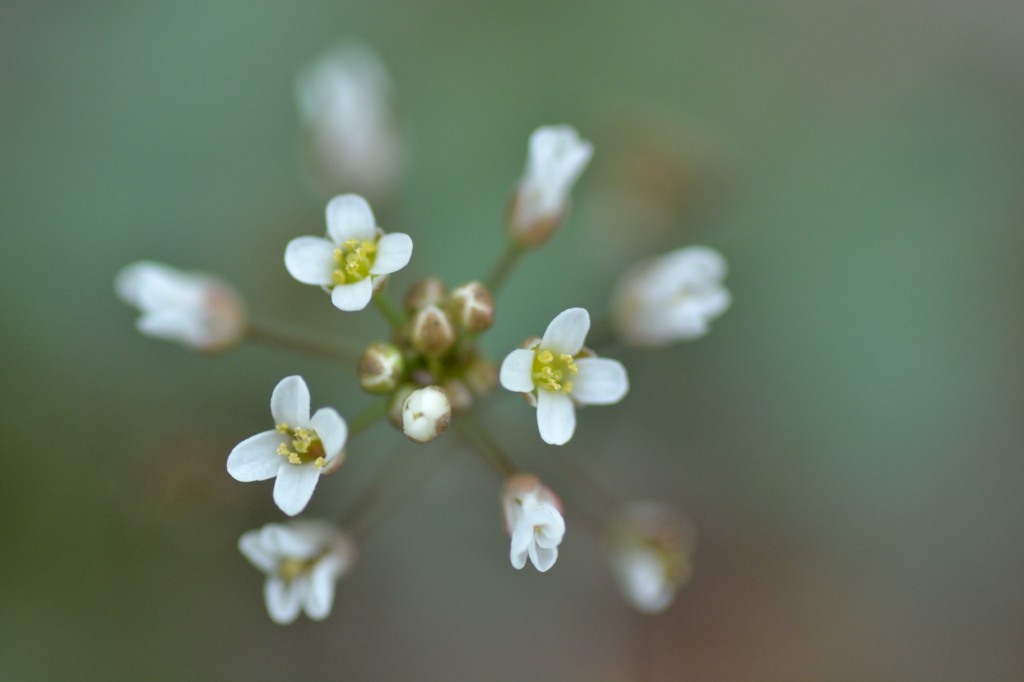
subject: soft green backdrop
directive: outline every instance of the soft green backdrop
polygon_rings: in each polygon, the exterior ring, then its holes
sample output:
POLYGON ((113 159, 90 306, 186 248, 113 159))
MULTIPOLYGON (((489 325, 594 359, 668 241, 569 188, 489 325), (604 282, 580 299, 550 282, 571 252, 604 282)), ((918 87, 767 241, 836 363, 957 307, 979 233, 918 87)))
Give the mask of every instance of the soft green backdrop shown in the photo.
MULTIPOLYGON (((1011 680, 1024 676, 1024 464, 1021 460, 1024 122, 1024 8, 1012 2, 507 2, 14 2, 0 6, 0 261, 3 273, 0 495, 0 675, 3 679, 746 680, 1011 680), (620 602, 592 534, 572 520, 559 564, 547 575, 511 570, 496 504, 497 479, 469 453, 460 453, 371 535, 326 624, 273 625, 263 612, 259 576, 234 549, 240 532, 279 518, 266 485, 236 485, 222 469, 235 442, 266 426, 269 390, 285 374, 303 373, 318 404, 334 404, 349 415, 367 403, 343 369, 255 346, 212 360, 139 336, 111 287, 118 267, 143 257, 222 274, 243 289, 255 314, 308 328, 371 339, 385 330, 372 314, 345 317, 285 273, 280 256, 288 238, 322 231, 322 199, 303 178, 293 97, 293 75, 323 49, 346 37, 375 45, 392 72, 415 152, 398 226, 417 241, 413 267, 393 281, 395 291, 435 269, 453 283, 484 273, 502 244, 500 218, 508 190, 521 170, 527 133, 541 123, 571 122, 596 143, 596 157, 577 194, 577 211, 549 249, 530 257, 511 279, 487 345, 496 358, 570 304, 601 310, 613 275, 636 254, 598 231, 612 132, 636 117, 670 122, 694 137, 726 178, 718 201, 668 243, 706 242, 726 253, 735 305, 703 340, 648 355, 619 351, 630 370, 633 392, 621 406, 584 412, 578 436, 565 451, 543 447, 522 404, 503 395, 487 418, 512 453, 559 485, 573 487, 569 456, 624 497, 658 497, 685 507, 702 533, 694 581, 666 615, 643 621, 620 602)), ((321 484, 310 511, 336 515, 386 459, 457 447, 451 437, 418 452, 382 425, 351 448, 344 473, 321 484)))

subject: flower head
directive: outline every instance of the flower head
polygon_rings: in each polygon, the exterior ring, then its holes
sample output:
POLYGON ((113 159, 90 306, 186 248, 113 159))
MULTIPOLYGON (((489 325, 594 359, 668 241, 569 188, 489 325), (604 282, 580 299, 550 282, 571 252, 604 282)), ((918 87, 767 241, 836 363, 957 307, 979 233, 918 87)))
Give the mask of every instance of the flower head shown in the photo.
POLYGON ((230 453, 227 462, 227 470, 234 479, 244 482, 265 480, 276 477, 273 496, 278 507, 288 515, 296 515, 304 509, 312 495, 321 474, 331 472, 341 464, 348 431, 346 421, 333 408, 321 408, 310 417, 310 393, 305 381, 299 376, 290 376, 280 381, 274 389, 271 399, 271 412, 276 424, 275 429, 259 433, 239 443, 230 453))
POLYGON ((310 169, 321 186, 331 192, 356 191, 380 200, 393 194, 405 161, 402 141, 394 115, 391 83, 385 67, 369 48, 358 44, 348 44, 332 50, 301 73, 297 82, 297 100, 307 139, 307 150, 310 169))
POLYGON ((183 272, 161 263, 142 261, 125 266, 115 278, 115 291, 123 301, 138 308, 142 312, 136 324, 140 332, 157 338, 181 343, 191 348, 204 351, 222 350, 233 345, 241 339, 245 331, 246 317, 242 300, 228 283, 203 274, 183 272))
POLYGON ((267 609, 271 619, 280 624, 288 624, 294 621, 302 610, 313 620, 323 620, 330 614, 334 599, 336 581, 351 569, 355 556, 355 549, 350 537, 325 522, 309 520, 301 520, 283 524, 267 524, 263 528, 246 532, 239 538, 239 550, 254 566, 265 573, 264 595, 267 609))
POLYGON ((383 285, 382 277, 406 267, 411 257, 413 240, 404 233, 385 233, 378 228, 370 206, 362 197, 352 194, 335 196, 326 206, 327 238, 308 236, 295 238, 288 243, 285 254, 285 264, 288 271, 298 282, 320 286, 331 293, 332 303, 339 309, 347 311, 361 310, 370 302, 375 288, 383 285))
POLYGON ((515 569, 523 569, 528 557, 538 571, 545 572, 553 566, 558 556, 558 547, 564 537, 565 525, 561 512, 561 503, 557 496, 534 476, 526 474, 516 474, 508 479, 502 493, 502 506, 505 529, 511 536, 510 559, 515 569))
POLYGON ((673 600, 678 589, 688 581, 692 573, 691 555, 693 550, 695 535, 692 525, 685 517, 666 505, 655 503, 636 503, 619 511, 606 532, 606 548, 608 558, 623 595, 633 608, 646 613, 657 613, 668 607, 673 600))
POLYGON ((539 431, 542 439, 549 444, 562 445, 570 440, 575 430, 575 405, 597 404, 604 405, 617 403, 627 394, 629 385, 626 370, 619 361, 598 357, 582 347, 590 326, 589 312, 581 308, 571 308, 560 313, 549 325, 542 339, 527 341, 527 347, 515 350, 506 357, 500 369, 500 382, 506 389, 527 394, 536 404, 539 431))
POLYGON ((540 127, 530 137, 526 167, 511 204, 510 226, 514 239, 526 246, 535 246, 545 242, 563 220, 568 210, 570 191, 592 157, 593 148, 590 143, 581 139, 575 129, 568 125, 540 127))
POLYGON ((612 317, 617 333, 628 344, 643 347, 657 347, 674 341, 698 338, 708 332, 710 321, 723 313, 729 307, 731 300, 730 292, 721 284, 726 272, 726 263, 719 253, 707 247, 694 246, 677 250, 651 261, 641 264, 627 272, 620 281, 612 300, 612 317))

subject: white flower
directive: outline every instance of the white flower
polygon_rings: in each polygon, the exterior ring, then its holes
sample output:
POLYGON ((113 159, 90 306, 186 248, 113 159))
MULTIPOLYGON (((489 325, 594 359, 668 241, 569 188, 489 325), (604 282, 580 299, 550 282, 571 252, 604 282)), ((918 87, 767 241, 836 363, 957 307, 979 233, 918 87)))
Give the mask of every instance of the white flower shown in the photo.
POLYGON ((530 137, 526 168, 517 188, 511 208, 510 225, 515 238, 525 245, 536 245, 546 240, 564 218, 569 206, 569 193, 593 155, 593 148, 590 143, 581 139, 575 129, 567 125, 539 127, 530 137))
POLYGON ((321 474, 331 472, 341 464, 348 430, 345 420, 332 408, 320 408, 310 418, 310 393, 305 381, 299 376, 290 376, 280 381, 274 389, 271 399, 271 412, 276 424, 276 429, 259 433, 243 441, 234 448, 227 459, 227 471, 237 480, 244 482, 265 480, 276 477, 273 495, 275 502, 282 511, 293 516, 304 509, 312 495, 321 474))
POLYGON ((384 276, 402 269, 410 261, 412 250, 412 239, 404 233, 385 233, 377 227, 373 213, 367 201, 356 194, 335 196, 326 206, 327 238, 307 236, 295 238, 288 243, 285 254, 285 264, 288 271, 298 282, 320 286, 330 291, 334 307, 347 311, 361 310, 369 303, 378 280, 384 276))
POLYGON ((553 566, 558 556, 558 547, 564 537, 565 525, 561 512, 561 501, 533 475, 517 474, 508 479, 502 494, 503 518, 506 530, 511 536, 510 559, 515 569, 523 569, 528 556, 538 571, 545 572, 553 566))
POLYGON ((242 300, 228 283, 203 274, 183 272, 161 263, 142 261, 125 266, 115 278, 115 291, 123 301, 138 308, 142 314, 135 325, 143 334, 170 341, 178 342, 197 350, 210 351, 221 350, 238 342, 244 334, 246 317, 242 300))
POLYGON ((308 143, 307 150, 311 171, 322 186, 330 192, 355 191, 381 200, 393 194, 405 162, 402 142, 393 111, 391 83, 384 66, 373 52, 363 45, 351 44, 334 49, 301 73, 297 83, 297 100, 308 143))
POLYGON ((450 425, 452 408, 447 394, 437 386, 429 386, 412 391, 404 400, 402 414, 403 430, 406 436, 415 441, 423 443, 433 440, 443 433, 450 425))
POLYGON ((671 604, 678 589, 688 581, 692 573, 691 557, 695 540, 695 534, 691 522, 666 505, 654 503, 636 503, 618 512, 606 535, 606 549, 608 558, 624 597, 636 609, 645 613, 656 613, 664 610, 671 604))
POLYGON ((336 581, 351 569, 355 556, 355 549, 350 537, 324 522, 309 520, 303 520, 282 524, 267 524, 263 528, 246 532, 239 538, 239 550, 253 565, 267 575, 263 590, 269 616, 279 624, 293 623, 302 609, 310 619, 323 620, 330 614, 334 599, 336 581))
POLYGON ((726 263, 720 254, 707 247, 694 246, 680 249, 635 267, 625 274, 618 285, 612 301, 612 318, 616 329, 623 341, 634 346, 647 347, 661 346, 678 340, 698 338, 708 332, 710 321, 725 312, 731 301, 730 293, 722 284, 726 271, 726 263))
POLYGON ((528 342, 529 347, 515 350, 506 357, 500 369, 500 383, 508 390, 525 393, 536 401, 538 425, 541 437, 548 444, 561 445, 569 441, 575 430, 575 404, 593 404, 604 405, 618 403, 628 392, 628 378, 624 366, 616 360, 597 357, 582 347, 591 324, 588 312, 581 308, 571 308, 560 313, 550 324, 540 342, 528 342))

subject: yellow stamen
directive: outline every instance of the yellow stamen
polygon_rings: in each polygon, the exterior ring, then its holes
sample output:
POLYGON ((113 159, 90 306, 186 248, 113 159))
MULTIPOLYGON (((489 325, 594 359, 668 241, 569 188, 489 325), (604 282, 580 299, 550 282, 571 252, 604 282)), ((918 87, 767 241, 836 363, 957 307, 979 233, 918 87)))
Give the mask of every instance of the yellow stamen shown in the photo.
POLYGON ((280 443, 277 448, 277 454, 287 458, 290 464, 306 464, 311 463, 318 468, 323 468, 326 462, 324 448, 315 430, 304 428, 293 428, 285 424, 279 424, 274 428, 279 432, 291 438, 290 444, 280 443))
POLYGON ((574 361, 573 356, 563 353, 556 356, 549 350, 540 350, 535 353, 532 375, 536 387, 550 391, 565 393, 570 393, 573 386, 572 382, 565 379, 578 374, 578 368, 574 361))
POLYGON ((345 242, 333 251, 333 258, 336 264, 332 274, 332 279, 336 285, 348 284, 362 280, 369 276, 377 251, 376 241, 351 239, 345 242))

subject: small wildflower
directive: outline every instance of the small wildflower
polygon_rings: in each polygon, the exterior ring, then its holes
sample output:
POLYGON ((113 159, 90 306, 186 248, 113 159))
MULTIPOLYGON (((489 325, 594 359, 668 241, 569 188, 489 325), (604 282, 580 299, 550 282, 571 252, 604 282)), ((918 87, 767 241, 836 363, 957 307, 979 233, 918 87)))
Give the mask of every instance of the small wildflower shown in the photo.
POLYGON ((265 573, 264 595, 268 614, 278 624, 288 624, 294 621, 303 610, 310 619, 323 620, 329 615, 334 601, 336 581, 350 571, 355 558, 355 547, 350 537, 327 523, 313 520, 300 520, 284 524, 267 524, 263 528, 246 532, 239 538, 239 550, 253 566, 265 573))
POLYGON ((527 394, 536 402, 538 425, 541 437, 547 444, 562 445, 571 439, 576 426, 575 405, 597 404, 604 405, 617 403, 627 394, 629 386, 625 368, 616 360, 596 357, 582 348, 590 326, 589 312, 581 308, 571 308, 560 313, 550 324, 540 342, 531 342, 529 347, 515 350, 506 357, 500 369, 500 383, 506 389, 527 394))
POLYGON ((379 200, 393 196, 405 163, 405 152, 394 112, 392 87, 386 69, 374 53, 362 45, 349 44, 334 49, 301 73, 297 83, 297 98, 306 139, 309 167, 320 186, 331 193, 355 191, 379 200))
POLYGON ((553 566, 558 556, 558 547, 564 536, 566 527, 561 512, 561 503, 557 496, 534 476, 527 474, 516 474, 507 480, 501 496, 504 525, 507 533, 511 536, 510 559, 514 568, 523 569, 528 557, 538 571, 545 572, 553 566))
POLYGON ((193 349, 212 352, 225 349, 240 341, 245 331, 246 317, 242 300, 230 285, 218 279, 203 274, 183 272, 161 263, 141 261, 125 267, 116 275, 115 286, 116 292, 123 301, 138 308, 141 314, 136 323, 138 330, 149 336, 182 344, 193 349))
POLYGON ((449 399, 445 391, 436 386, 430 386, 410 392, 403 402, 402 413, 402 423, 404 435, 417 442, 424 443, 433 440, 442 434, 450 425, 452 409, 449 399))
POLYGON ((326 210, 327 238, 308 236, 295 238, 288 243, 285 254, 285 264, 288 271, 298 282, 320 286, 331 293, 332 302, 339 310, 352 311, 362 310, 371 300, 374 290, 383 285, 382 277, 406 267, 412 255, 412 239, 404 233, 385 233, 378 228, 370 206, 362 197, 352 194, 335 196, 328 204, 326 210))
POLYGON ((678 589, 689 580, 693 569, 691 557, 695 541, 695 532, 691 523, 668 505, 647 502, 631 504, 617 513, 606 534, 606 548, 609 561, 624 596, 631 606, 644 613, 656 613, 664 610, 671 604, 678 589))
POLYGON ((694 339, 708 333, 710 321, 725 312, 731 301, 730 293, 722 284, 726 271, 726 262, 719 253, 707 247, 694 246, 676 250, 658 258, 638 265, 624 275, 617 286, 612 302, 612 318, 617 334, 628 344, 641 347, 656 347, 680 340, 694 339))
POLYGON ((573 186, 586 167, 593 153, 593 146, 580 138, 576 130, 569 125, 539 127, 531 134, 525 171, 517 187, 510 206, 509 225, 513 237, 520 245, 531 247, 544 243, 563 221, 570 205, 569 194, 573 186))
POLYGON ((275 429, 257 434, 243 441, 232 450, 227 461, 227 470, 234 479, 244 482, 265 480, 276 477, 273 495, 275 502, 284 513, 294 516, 304 509, 312 495, 321 474, 333 472, 341 463, 348 430, 345 420, 332 408, 320 408, 310 418, 310 393, 305 381, 299 376, 290 376, 280 381, 274 389, 271 400, 271 412, 276 424, 275 429))

